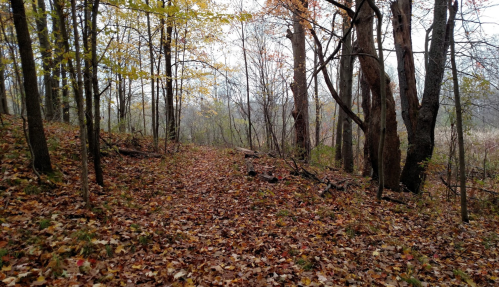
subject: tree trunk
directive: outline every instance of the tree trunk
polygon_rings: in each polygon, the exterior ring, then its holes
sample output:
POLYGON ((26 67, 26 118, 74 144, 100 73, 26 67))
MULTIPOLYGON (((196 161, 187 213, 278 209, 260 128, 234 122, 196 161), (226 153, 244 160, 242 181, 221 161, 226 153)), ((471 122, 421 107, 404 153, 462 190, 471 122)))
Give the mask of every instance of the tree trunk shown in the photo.
MULTIPOLYGON (((88 207, 90 203, 89 199, 88 176, 88 167, 86 142, 85 119, 83 103, 83 85, 81 77, 81 63, 80 54, 79 37, 76 14, 76 5, 75 0, 71 0, 72 19, 74 32, 75 55, 76 69, 73 65, 72 59, 68 59, 68 65, 69 69, 78 112, 79 133, 80 139, 80 149, 82 166, 81 167, 81 179, 83 198, 88 207)), ((66 28, 66 26, 62 4, 56 0, 55 3, 56 8, 60 22, 60 27, 66 53, 69 53, 69 37, 66 28)))
MULTIPOLYGON (((351 33, 348 33, 350 22, 348 15, 343 15, 343 35, 346 36, 345 40, 342 46, 342 54, 340 62, 340 96, 347 108, 351 110, 352 106, 352 89, 354 58, 352 55, 353 51, 352 44, 352 38, 351 33)), ((341 154, 341 161, 345 171, 352 174, 354 168, 353 159, 352 134, 352 119, 344 113, 340 113, 342 116, 342 121, 338 123, 342 126, 341 132, 342 132, 341 154)), ((351 4, 351 0, 346 2, 351 4)), ((337 133, 341 133, 339 129, 337 133)))
POLYGON ((98 82, 98 71, 97 48, 97 22, 98 12, 100 0, 94 0, 92 8, 92 14, 91 41, 91 48, 92 56, 91 54, 92 66, 92 81, 94 101, 94 146, 93 144, 94 150, 94 168, 96 176, 96 181, 100 186, 104 186, 103 173, 101 165, 100 150, 100 122, 101 118, 100 113, 100 94, 98 82))
POLYGON ((34 168, 43 173, 48 173, 52 172, 52 168, 44 131, 40 107, 40 98, 38 90, 35 61, 34 60, 29 31, 24 5, 22 0, 11 0, 11 4, 16 31, 19 49, 21 58, 22 70, 24 78, 24 88, 26 96, 26 105, 28 121, 29 143, 33 152, 34 168))
POLYGON ((460 99, 459 83, 458 79, 455 55, 454 29, 455 27, 455 18, 458 8, 458 4, 457 0, 454 1, 454 5, 452 5, 452 0, 448 0, 448 8, 450 12, 449 22, 449 30, 451 55, 451 61, 453 80, 454 96, 455 100, 457 132, 459 151, 459 160, 460 182, 461 216, 462 222, 469 222, 467 207, 466 179, 465 168, 465 160, 464 139, 462 115, 462 109, 460 99))
MULTIPOLYGON (((153 48, 151 28, 150 19, 150 12, 146 12, 147 25, 148 41, 149 50, 150 64, 151 86, 152 109, 152 128, 154 148, 157 152, 158 148, 158 136, 156 126, 156 112, 155 105, 156 107, 155 94, 155 87, 154 82, 155 78, 154 73, 154 59, 153 48)), ((146 0, 146 5, 150 6, 149 5, 149 1, 146 0)))
POLYGON ((247 58, 247 54, 245 46, 244 24, 243 20, 242 22, 241 20, 241 29, 242 37, 241 35, 244 61, 245 68, 246 88, 247 107, 248 121, 248 140, 250 149, 253 149, 252 136, 252 129, 251 114, 250 95, 249 78, 248 65, 247 58))
POLYGON ((402 117, 407 130, 408 138, 408 144, 411 145, 414 143, 414 137, 417 121, 419 101, 417 95, 417 91, 415 73, 414 60, 412 48, 411 31, 412 4, 411 0, 398 0, 391 3, 391 10, 393 14, 392 20, 394 40, 397 59, 397 66, 402 113, 402 117))
POLYGON ((67 83, 67 72, 66 74, 67 68, 67 64, 62 63, 61 66, 62 87, 62 96, 63 106, 62 110, 63 114, 63 120, 66 124, 70 122, 70 112, 69 93, 67 83))
POLYGON ((48 30, 46 16, 46 12, 44 0, 37 0, 38 4, 38 8, 33 0, 32 7, 36 14, 36 22, 37 32, 40 44, 40 52, 42 56, 43 79, 44 83, 45 91, 45 107, 46 119, 53 120, 54 116, 54 108, 52 94, 52 84, 51 69, 52 55, 51 48, 49 40, 48 30))
MULTIPOLYGON (((9 114, 9 111, 8 107, 6 90, 5 85, 5 67, 4 63, 0 60, 0 114, 9 114)), ((4 58, 3 50, 1 46, 0 47, 0 58, 4 58)))
POLYGON ((121 73, 118 73, 118 123, 119 131, 120 133, 124 133, 126 128, 125 123, 126 110, 125 91, 125 81, 121 73))
POLYGON ((89 152, 92 156, 95 150, 94 145, 95 142, 94 138, 93 115, 92 86, 91 57, 91 53, 89 45, 90 37, 90 29, 89 25, 90 21, 90 9, 89 0, 84 0, 84 22, 83 33, 84 61, 84 79, 85 101, 85 117, 87 128, 87 137, 89 148, 89 152))
MULTIPOLYGON (((359 12, 358 19, 356 23, 357 33, 358 52, 366 55, 360 55, 359 58, 362 70, 365 74, 366 79, 369 84, 372 95, 371 117, 372 125, 369 130, 371 162, 373 169, 373 178, 379 179, 378 160, 379 162, 378 150, 380 137, 381 115, 381 97, 380 93, 381 83, 380 79, 381 75, 374 45, 373 30, 373 9, 368 5, 362 5, 359 12)), ((400 165, 400 143, 397 131, 397 125, 395 109, 395 104, 390 86, 390 78, 385 76, 386 80, 386 138, 383 156, 385 170, 384 187, 397 191, 399 190, 400 165)), ((362 1, 357 0, 357 7, 362 1)))
MULTIPOLYGON (((172 15, 168 14, 166 21, 166 31, 164 47, 165 59, 166 81, 166 99, 167 97, 166 104, 166 121, 167 125, 166 138, 171 140, 175 139, 176 132, 175 131, 175 119, 173 99, 174 95, 173 92, 173 88, 172 57, 172 37, 174 21, 172 15)), ((171 8, 173 7, 172 1, 170 0, 168 2, 168 7, 171 8)))
MULTIPOLYGON (((314 88, 315 110, 315 146, 317 147, 320 143, 320 133, 321 129, 320 114, 320 109, 321 109, 319 96, 318 93, 318 75, 316 72, 313 77, 314 83, 314 88)), ((317 45, 314 41, 314 67, 317 67, 318 60, 317 49, 317 45)), ((315 9, 315 4, 314 6, 314 19, 316 19, 317 15, 315 9)), ((315 30, 316 28, 316 24, 314 20, 313 29, 315 30)))
POLYGON ((429 59, 425 79, 425 84, 421 107, 418 113, 416 130, 414 136, 414 140, 413 144, 409 145, 406 161, 401 177, 402 184, 405 185, 406 189, 415 193, 419 193, 424 180, 428 161, 432 156, 434 145, 434 132, 439 106, 441 84, 445 68, 446 54, 449 44, 449 34, 446 30, 447 10, 446 0, 435 0, 432 39, 429 54, 429 59))
POLYGON ((372 166, 371 168, 370 151, 370 147, 371 145, 369 135, 369 131, 372 127, 370 116, 371 112, 371 95, 368 83, 363 73, 361 73, 360 78, 360 83, 362 99, 362 108, 364 116, 364 120, 366 128, 363 132, 365 137, 364 144, 364 152, 363 167, 362 176, 371 176, 372 166))
POLYGON ((335 163, 337 167, 341 167, 342 163, 342 153, 343 133, 343 122, 344 116, 345 118, 344 112, 341 108, 338 113, 338 117, 336 125, 336 129, 335 148, 335 163))
POLYGON ((294 98, 294 110, 291 112, 295 121, 295 142, 297 150, 297 158, 308 161, 310 154, 309 116, 308 108, 308 104, 306 70, 306 59, 305 36, 305 29, 301 22, 302 18, 307 8, 308 4, 307 0, 301 0, 295 3, 292 20, 293 20, 293 33, 288 28, 287 33, 287 38, 291 39, 293 53, 294 69, 294 78, 291 87, 294 98))
MULTIPOLYGON (((144 77, 140 76, 141 88, 141 95, 142 111, 143 131, 144 136, 148 135, 147 134, 146 124, 145 111, 145 106, 144 89, 143 78, 144 77)), ((139 70, 142 71, 142 62, 141 43, 141 38, 139 38, 139 46, 138 50, 139 56, 139 70)))
POLYGON ((52 68, 52 98, 54 110, 54 121, 62 121, 61 106, 61 88, 60 86, 62 57, 63 55, 61 47, 62 44, 59 26, 59 21, 56 14, 57 14, 51 2, 51 10, 53 19, 52 20, 52 29, 54 33, 54 40, 52 44, 54 49, 53 60, 54 62, 52 68))

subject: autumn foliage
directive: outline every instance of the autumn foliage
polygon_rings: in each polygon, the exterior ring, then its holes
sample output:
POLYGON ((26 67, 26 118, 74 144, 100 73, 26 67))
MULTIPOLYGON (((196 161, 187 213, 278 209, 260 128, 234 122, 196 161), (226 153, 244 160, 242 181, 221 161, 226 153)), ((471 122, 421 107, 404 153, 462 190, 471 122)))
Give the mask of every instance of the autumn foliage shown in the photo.
POLYGON ((278 178, 278 183, 272 184, 255 177, 246 176, 245 157, 237 150, 188 145, 169 147, 162 158, 131 157, 118 154, 116 146, 151 151, 152 139, 120 134, 106 134, 102 136, 111 146, 104 149, 103 165, 106 187, 98 187, 90 174, 91 210, 86 209, 80 193, 78 132, 72 127, 58 123, 47 124, 48 144, 56 173, 39 179, 33 174, 20 120, 4 116, 0 127, 1 193, 0 280, 7 286, 163 286, 226 285, 249 286, 348 286, 493 286, 499 284, 499 255, 498 212, 484 201, 471 201, 472 216, 470 224, 461 224, 459 218, 459 202, 453 199, 449 203, 442 198, 444 187, 430 180, 424 195, 388 194, 406 204, 375 200, 375 188, 367 180, 338 172, 305 167, 319 178, 335 182, 337 189, 332 189, 324 198, 318 195, 326 186, 301 175, 292 175, 294 163, 266 156, 252 159, 256 171, 271 173, 278 178))

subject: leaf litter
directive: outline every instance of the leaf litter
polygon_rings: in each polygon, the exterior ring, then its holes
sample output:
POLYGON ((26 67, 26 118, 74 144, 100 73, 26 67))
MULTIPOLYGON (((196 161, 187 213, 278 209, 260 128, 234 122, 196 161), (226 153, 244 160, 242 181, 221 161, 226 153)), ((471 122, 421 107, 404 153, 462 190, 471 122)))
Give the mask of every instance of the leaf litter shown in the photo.
MULTIPOLYGON (((50 180, 56 184, 54 189, 38 183, 29 166, 29 158, 19 121, 8 117, 1 129, 1 184, 0 281, 6 286, 166 286, 275 286, 495 286, 499 284, 499 253, 498 212, 476 213, 469 225, 460 224, 458 200, 447 202, 441 197, 437 187, 429 191, 433 196, 414 197, 408 194, 389 194, 405 201, 407 205, 375 200, 375 188, 368 180, 335 171, 315 170, 321 178, 352 182, 346 190, 333 190, 325 197, 319 196, 324 186, 290 172, 289 165, 281 159, 266 157, 252 159, 257 171, 269 171, 280 180, 273 184, 246 175, 244 156, 234 150, 183 144, 177 153, 168 153, 162 158, 133 158, 110 152, 102 158, 106 186, 102 188, 94 184, 94 175, 90 171, 91 209, 86 209, 81 198, 77 130, 62 124, 47 124, 46 130, 52 161, 57 173, 50 180)), ((104 133, 104 137, 125 146, 130 141, 130 136, 104 133)), ((140 144, 144 150, 152 150, 150 139, 141 137, 140 144)))

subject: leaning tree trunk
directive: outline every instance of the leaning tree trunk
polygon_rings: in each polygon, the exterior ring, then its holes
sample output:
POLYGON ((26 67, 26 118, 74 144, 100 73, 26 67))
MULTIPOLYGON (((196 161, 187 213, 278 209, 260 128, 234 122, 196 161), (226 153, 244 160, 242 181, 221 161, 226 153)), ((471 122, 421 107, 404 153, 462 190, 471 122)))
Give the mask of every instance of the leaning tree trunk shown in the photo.
POLYGON ((32 49, 31 42, 24 5, 22 0, 11 0, 11 4, 16 31, 19 49, 21 58, 22 70, 24 78, 24 87, 26 98, 26 104, 28 123, 29 144, 33 153, 35 169, 43 173, 49 173, 53 171, 52 169, 50 157, 46 141, 40 107, 40 98, 38 88, 35 63, 32 49))
POLYGON ((292 44, 294 67, 294 79, 291 87, 294 98, 294 110, 291 112, 295 121, 295 142, 297 149, 297 154, 298 158, 308 161, 310 154, 309 116, 308 109, 307 82, 306 75, 306 57, 305 34, 305 29, 301 22, 306 9, 308 5, 307 0, 301 0, 295 3, 293 18, 293 33, 288 28, 287 33, 287 37, 291 40, 292 44))
POLYGON ((449 34, 446 28, 447 12, 447 0, 435 0, 432 39, 429 54, 429 59, 426 72, 424 91, 420 109, 418 113, 416 129, 413 144, 409 145, 406 161, 401 177, 401 181, 406 189, 415 193, 419 193, 423 182, 424 182, 428 161, 432 156, 434 145, 434 131, 439 107, 440 93, 441 85, 445 68, 446 55, 449 45, 449 34))
MULTIPOLYGON (((374 45, 373 28, 373 9, 368 5, 362 5, 359 12, 358 19, 356 23, 357 31, 357 49, 360 54, 368 54, 359 56, 359 60, 372 94, 371 117, 371 123, 369 131, 371 164, 373 168, 373 178, 378 179, 378 161, 380 160, 378 154, 378 149, 380 137, 381 111, 380 78, 381 75, 374 45)), ((390 84, 390 78, 385 76, 386 80, 386 136, 383 159, 385 170, 384 187, 398 191, 399 189, 400 165, 400 143, 397 131, 397 125, 395 109, 395 104, 390 84)), ((362 1, 357 0, 357 8, 362 1)))

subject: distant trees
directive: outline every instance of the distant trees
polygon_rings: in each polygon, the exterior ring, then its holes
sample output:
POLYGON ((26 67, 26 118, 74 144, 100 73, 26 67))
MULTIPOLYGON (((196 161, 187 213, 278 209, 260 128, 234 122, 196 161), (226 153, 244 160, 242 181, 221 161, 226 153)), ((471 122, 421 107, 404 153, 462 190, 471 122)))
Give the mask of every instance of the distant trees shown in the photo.
MULTIPOLYGON (((39 86, 34 85, 42 92, 38 101, 40 115, 48 120, 79 121, 86 138, 82 143, 81 153, 92 157, 98 184, 105 184, 100 158, 101 119, 107 121, 107 131, 131 132, 135 135, 152 135, 153 149, 159 150, 170 141, 192 141, 204 144, 239 145, 272 150, 283 156, 290 155, 309 161, 311 153, 321 154, 326 140, 336 136, 336 158, 347 172, 355 172, 354 160, 361 155, 361 129, 364 136, 364 157, 363 174, 385 182, 383 186, 398 191, 400 182, 410 191, 419 193, 434 149, 434 135, 447 54, 450 41, 449 30, 454 11, 447 13, 449 0, 434 0, 432 27, 427 32, 428 49, 425 60, 424 89, 419 99, 416 83, 417 67, 411 39, 414 28, 412 23, 413 1, 397 0, 378 12, 372 0, 341 1, 269 0, 265 8, 249 15, 240 4, 233 15, 211 2, 175 0, 114 2, 103 5, 97 0, 74 0, 71 7, 65 2, 40 0, 29 3, 26 21, 37 35, 35 43, 30 43, 35 54, 33 65, 38 65, 39 86), (396 85, 382 70, 383 48, 375 40, 385 40, 384 46, 391 46, 390 37, 383 31, 374 33, 373 26, 383 22, 393 34, 402 119, 407 131, 407 158, 401 174, 400 135, 396 119, 396 85), (318 149, 312 150, 310 128, 315 128, 313 141, 318 149), (383 111, 386 106, 386 129, 383 129, 383 111), (309 108, 309 96, 313 94, 315 104, 309 108), (380 145, 386 146, 380 155, 378 149, 380 145), (388 7, 394 17, 387 17, 388 7)), ((12 24, 7 14, 2 12, 0 53, 4 59, 0 64, 0 113, 20 114, 22 110, 31 111, 33 93, 21 89, 34 75, 22 77, 16 58, 22 42, 13 40, 12 24)), ((455 54, 470 59, 479 68, 482 63, 489 63, 486 70, 466 76, 479 80, 477 74, 493 77, 489 56, 478 57, 477 48, 455 54)), ((464 37, 474 48, 476 44, 465 33, 464 37)), ((491 86, 484 77, 480 83, 491 86)), ((254 11, 246 1, 247 10, 254 11)))

